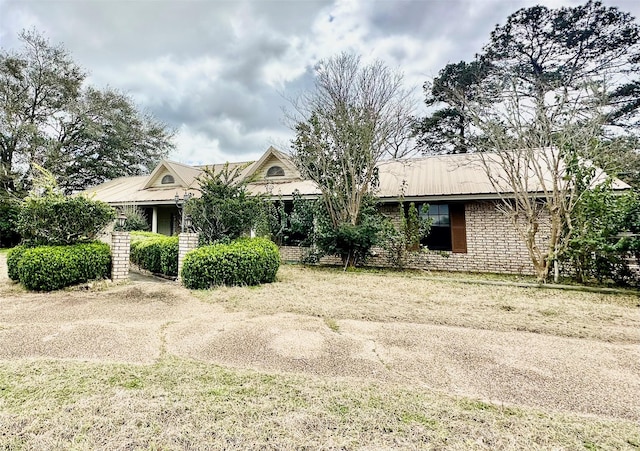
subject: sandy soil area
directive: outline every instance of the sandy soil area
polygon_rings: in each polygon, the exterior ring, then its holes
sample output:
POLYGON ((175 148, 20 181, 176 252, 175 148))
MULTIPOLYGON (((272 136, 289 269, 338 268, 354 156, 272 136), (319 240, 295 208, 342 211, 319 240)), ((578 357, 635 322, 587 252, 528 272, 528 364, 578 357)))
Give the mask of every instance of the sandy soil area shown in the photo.
POLYGON ((640 421, 640 347, 637 342, 611 342, 514 331, 499 331, 406 322, 379 322, 359 320, 339 320, 330 325, 322 318, 283 312, 265 315, 249 311, 230 311, 219 305, 204 302, 175 283, 158 283, 143 277, 124 285, 50 293, 28 293, 11 284, 6 277, 5 256, 0 256, 0 360, 44 358, 108 361, 147 364, 170 354, 231 367, 248 368, 266 372, 305 373, 328 378, 360 378, 410 386, 416 386, 505 404, 522 405, 640 421))

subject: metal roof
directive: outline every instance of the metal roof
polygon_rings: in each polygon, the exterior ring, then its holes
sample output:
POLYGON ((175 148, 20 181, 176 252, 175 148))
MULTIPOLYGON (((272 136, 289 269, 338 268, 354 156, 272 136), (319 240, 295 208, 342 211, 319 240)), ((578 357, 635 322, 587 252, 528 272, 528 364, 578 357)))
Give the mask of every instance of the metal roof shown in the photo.
POLYGON ((379 172, 380 186, 376 194, 380 197, 397 197, 403 195, 408 198, 415 197, 461 195, 496 194, 489 180, 478 165, 466 155, 438 155, 415 159, 385 161, 379 164, 379 172))
MULTIPOLYGON (((406 200, 417 199, 433 200, 440 199, 494 199, 511 191, 508 185, 502 186, 498 191, 487 175, 487 170, 498 179, 506 175, 495 154, 463 154, 459 155, 441 155, 410 159, 382 161, 379 165, 379 185, 375 192, 378 197, 391 200, 403 196, 406 200)), ((199 198, 198 179, 205 167, 219 171, 224 165, 220 164, 196 167, 163 160, 149 176, 124 177, 113 180, 85 191, 97 199, 116 205, 131 203, 142 205, 173 204, 176 192, 182 197, 186 191, 199 198), (164 187, 154 182, 164 171, 176 175, 177 184, 164 187)), ((296 170, 294 175, 283 180, 256 179, 248 184, 249 193, 289 198, 296 189, 303 196, 317 196, 320 192, 314 182, 302 179, 296 170)), ((252 163, 229 163, 230 169, 241 168, 241 179, 254 178, 269 155, 280 159, 288 168, 293 166, 288 156, 270 147, 260 160, 252 163)), ((530 192, 542 192, 538 176, 548 180, 548 174, 535 175, 529 172, 527 183, 530 192)), ((629 185, 614 178, 614 188, 619 190, 630 189, 629 185)), ((599 169, 595 180, 604 180, 605 174, 599 169)))

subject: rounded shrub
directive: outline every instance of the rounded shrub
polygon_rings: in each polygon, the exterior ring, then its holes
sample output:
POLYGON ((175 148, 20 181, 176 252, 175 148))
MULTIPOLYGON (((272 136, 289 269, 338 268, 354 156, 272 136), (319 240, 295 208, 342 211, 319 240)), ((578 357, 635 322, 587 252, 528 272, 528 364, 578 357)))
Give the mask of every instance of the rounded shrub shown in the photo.
POLYGON ((106 243, 93 242, 66 246, 42 246, 25 249, 18 264, 19 281, 29 290, 44 291, 50 291, 95 279, 108 278, 111 267, 111 253, 110 248, 106 243))
POLYGON ((22 245, 20 245, 13 248, 8 252, 7 259, 8 275, 10 279, 16 282, 20 282, 19 271, 19 264, 22 258, 24 253, 28 248, 22 245))
POLYGON ((280 264, 280 257, 278 247, 272 242, 263 238, 256 238, 252 239, 242 238, 227 244, 217 244, 200 247, 186 254, 184 261, 181 274, 184 285, 191 289, 205 289, 213 286, 224 285, 255 285, 274 281, 280 264))

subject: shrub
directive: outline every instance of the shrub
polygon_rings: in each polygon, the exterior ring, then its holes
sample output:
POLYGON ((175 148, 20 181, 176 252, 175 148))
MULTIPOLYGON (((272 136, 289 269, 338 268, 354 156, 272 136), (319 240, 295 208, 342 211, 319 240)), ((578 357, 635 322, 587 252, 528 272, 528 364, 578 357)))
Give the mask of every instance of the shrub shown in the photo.
POLYGON ((160 273, 160 248, 158 244, 161 239, 153 238, 155 239, 140 240, 131 242, 130 255, 130 261, 141 268, 151 272, 160 273))
POLYGON ((574 226, 570 232, 566 248, 558 256, 560 261, 579 282, 584 283, 594 279, 601 283, 610 281, 622 285, 636 285, 640 283, 630 267, 629 257, 634 256, 637 261, 640 256, 640 238, 636 235, 640 233, 640 196, 631 190, 622 194, 614 193, 609 182, 608 182, 583 193, 572 213, 574 226))
POLYGON ((143 209, 135 205, 125 205, 121 210, 125 217, 124 227, 115 226, 115 230, 127 231, 149 231, 150 227, 146 213, 143 209))
POLYGON ((115 216, 115 210, 104 202, 96 201, 83 196, 69 197, 54 193, 50 193, 40 197, 27 197, 21 207, 17 222, 17 227, 25 243, 33 246, 46 245, 68 245, 80 242, 90 242, 115 216))
POLYGON ((18 264, 19 279, 28 290, 50 291, 86 281, 108 277, 111 269, 111 256, 110 247, 104 243, 95 242, 64 246, 43 246, 25 249, 18 264))
POLYGON ((161 244, 160 255, 161 273, 170 276, 178 276, 178 260, 179 238, 176 236, 166 238, 161 244))
POLYGON ((136 232, 134 235, 132 232, 130 258, 131 262, 150 272, 164 274, 168 276, 177 276, 178 254, 178 236, 170 237, 158 234, 147 232, 136 232))
POLYGON ((334 222, 326 207, 325 202, 302 199, 294 192, 293 209, 289 217, 291 235, 307 236, 299 243, 304 246, 309 246, 313 251, 303 259, 308 262, 317 262, 319 258, 325 255, 333 255, 340 256, 345 267, 353 267, 364 262, 369 255, 372 247, 382 242, 384 229, 384 217, 377 211, 375 198, 368 195, 363 198, 357 223, 345 222, 334 222))
MULTIPOLYGON (((382 223, 381 241, 380 245, 386 251, 386 255, 389 262, 395 268, 402 269, 406 263, 410 253, 420 251, 422 239, 427 237, 429 233, 431 224, 431 219, 422 218, 419 214, 414 202, 411 202, 406 213, 403 202, 399 202, 399 224, 396 226, 390 218, 385 218, 382 223)), ((423 204, 423 208, 428 208, 428 204, 423 204)))
POLYGON ((130 234, 130 238, 132 243, 134 242, 147 240, 151 238, 160 238, 166 236, 159 233, 152 232, 146 231, 132 231, 130 234))
POLYGON ((22 258, 24 253, 28 248, 24 246, 20 245, 15 247, 10 250, 7 256, 8 275, 10 279, 16 282, 20 282, 19 271, 19 264, 22 258))
POLYGON ((259 238, 250 239, 242 238, 228 244, 216 244, 198 248, 188 253, 185 257, 181 274, 184 285, 191 289, 203 289, 219 285, 255 285, 274 281, 280 264, 279 250, 275 244, 267 239, 259 238))
POLYGON ((253 229, 264 215, 265 201, 259 196, 251 196, 247 189, 248 180, 241 180, 240 175, 243 167, 238 167, 231 169, 227 163, 220 171, 205 169, 203 175, 199 177, 201 197, 190 199, 186 205, 186 212, 192 216, 193 224, 196 230, 200 231, 200 241, 205 244, 212 244, 224 240, 234 240, 253 229))
POLYGON ((0 247, 11 247, 19 243, 20 237, 16 230, 16 224, 19 212, 19 207, 16 202, 8 200, 0 200, 0 247))

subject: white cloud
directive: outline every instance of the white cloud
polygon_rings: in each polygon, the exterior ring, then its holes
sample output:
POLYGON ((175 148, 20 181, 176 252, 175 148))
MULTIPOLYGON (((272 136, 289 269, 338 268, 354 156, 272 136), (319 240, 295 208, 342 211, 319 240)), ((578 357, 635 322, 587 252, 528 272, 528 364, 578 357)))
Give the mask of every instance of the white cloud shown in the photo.
MULTIPOLYGON (((34 27, 46 33, 53 43, 62 42, 74 59, 90 73, 90 82, 101 88, 108 86, 128 92, 140 106, 178 130, 174 160, 209 163, 217 161, 255 159, 272 143, 286 151, 292 133, 283 125, 281 107, 287 103, 280 93, 293 97, 311 83, 310 69, 320 60, 347 51, 361 54, 365 63, 377 58, 404 72, 407 85, 416 88, 416 97, 421 100, 421 85, 448 63, 471 59, 488 40, 490 31, 519 8, 535 5, 538 0, 303 0, 130 1, 0 0, 0 45, 5 48, 19 48, 17 34, 21 29, 34 27)), ((640 3, 635 0, 603 0, 610 7, 616 2, 622 10, 640 12, 640 3)), ((550 6, 583 4, 582 0, 540 0, 550 6)))

